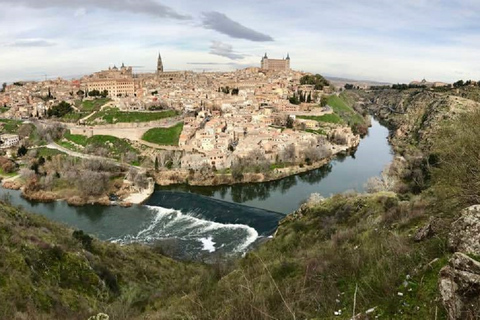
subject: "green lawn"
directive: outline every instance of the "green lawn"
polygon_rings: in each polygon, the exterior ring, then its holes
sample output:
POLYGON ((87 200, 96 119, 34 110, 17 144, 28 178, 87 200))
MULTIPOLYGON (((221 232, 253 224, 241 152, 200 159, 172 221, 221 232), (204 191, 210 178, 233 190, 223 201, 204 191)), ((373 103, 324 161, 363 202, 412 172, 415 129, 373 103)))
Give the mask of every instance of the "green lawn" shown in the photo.
POLYGON ((169 128, 156 128, 148 130, 143 136, 142 139, 149 142, 161 145, 171 145, 178 146, 179 138, 181 133, 183 129, 183 122, 169 128))
POLYGON ((352 109, 346 102, 342 96, 339 97, 335 95, 331 95, 328 100, 328 104, 333 110, 335 114, 336 114, 351 126, 355 124, 364 124, 364 118, 352 109))
POLYGON ((304 131, 311 133, 323 135, 327 135, 327 134, 324 130, 320 129, 316 130, 311 129, 307 129, 304 131))
POLYGON ((88 100, 84 100, 80 105, 80 109, 84 111, 90 111, 88 112, 96 111, 100 110, 101 107, 107 103, 111 101, 111 99, 105 98, 98 98, 100 99, 88 100))
POLYGON ((59 150, 46 148, 47 147, 37 148, 38 154, 38 156, 42 156, 45 158, 47 158, 49 156, 53 156, 61 154, 64 155, 65 153, 59 150))
POLYGON ((67 149, 78 152, 80 151, 78 147, 71 142, 69 141, 65 141, 64 140, 56 142, 61 146, 67 149))
POLYGON ((145 122, 159 120, 171 117, 178 115, 178 112, 172 110, 156 112, 123 112, 116 108, 110 108, 97 113, 87 120, 90 124, 96 119, 103 119, 106 123, 111 124, 118 123, 141 122, 145 122))
POLYGON ((18 170, 14 171, 15 172, 5 173, 2 168, 0 168, 0 176, 9 178, 18 175, 18 170))
POLYGON ((61 119, 67 122, 76 122, 90 114, 90 112, 78 112, 72 111, 72 112, 65 114, 61 119))
POLYGON ((86 140, 86 146, 92 146, 96 148, 100 148, 100 147, 108 149, 111 155, 116 158, 120 157, 123 154, 130 152, 138 153, 138 151, 130 145, 130 143, 125 139, 121 139, 113 136, 105 135, 96 135, 91 137, 86 140))
POLYGON ((109 156, 118 159, 125 153, 130 152, 138 153, 138 150, 132 147, 129 142, 125 139, 121 139, 113 136, 105 135, 96 135, 89 138, 87 136, 81 135, 71 134, 69 130, 64 134, 64 138, 68 141, 63 140, 58 143, 69 150, 79 151, 77 147, 76 148, 74 144, 94 149, 101 148, 108 150, 109 156))
POLYGON ((17 133, 18 129, 22 123, 22 121, 16 120, 4 119, 0 119, 0 123, 3 123, 3 130, 0 131, 3 133, 17 133))
POLYGON ((79 145, 86 146, 88 138, 86 136, 82 135, 77 135, 71 134, 69 130, 64 134, 64 138, 73 142, 79 145))

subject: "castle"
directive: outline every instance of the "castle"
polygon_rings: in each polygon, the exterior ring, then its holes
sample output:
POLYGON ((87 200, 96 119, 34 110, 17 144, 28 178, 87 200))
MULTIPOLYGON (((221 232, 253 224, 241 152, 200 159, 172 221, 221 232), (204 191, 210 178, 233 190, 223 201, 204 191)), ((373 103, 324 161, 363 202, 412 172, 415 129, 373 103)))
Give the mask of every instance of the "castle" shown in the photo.
POLYGON ((290 57, 288 53, 286 59, 269 59, 267 55, 267 53, 264 54, 266 55, 262 58, 261 63, 261 69, 265 70, 276 71, 286 71, 290 70, 290 57))

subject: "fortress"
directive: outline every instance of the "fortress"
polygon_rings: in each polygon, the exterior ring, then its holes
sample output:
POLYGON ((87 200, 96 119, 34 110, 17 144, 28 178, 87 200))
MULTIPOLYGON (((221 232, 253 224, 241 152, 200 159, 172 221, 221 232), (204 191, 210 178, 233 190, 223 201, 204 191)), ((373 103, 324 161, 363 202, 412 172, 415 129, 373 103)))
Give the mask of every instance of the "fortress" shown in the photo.
POLYGON ((290 69, 290 57, 288 53, 286 59, 269 59, 267 55, 267 53, 264 54, 266 55, 262 58, 261 63, 261 69, 265 70, 274 71, 289 71, 290 69))

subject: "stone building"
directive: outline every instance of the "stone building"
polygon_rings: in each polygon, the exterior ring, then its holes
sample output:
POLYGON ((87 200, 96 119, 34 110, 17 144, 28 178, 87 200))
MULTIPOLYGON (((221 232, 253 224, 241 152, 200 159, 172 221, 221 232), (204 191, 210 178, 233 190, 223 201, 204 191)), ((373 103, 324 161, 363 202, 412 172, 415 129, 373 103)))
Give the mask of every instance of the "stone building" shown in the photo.
POLYGON ((269 59, 267 55, 267 53, 264 54, 266 55, 262 58, 261 63, 261 69, 265 70, 274 71, 289 71, 290 69, 290 58, 288 53, 286 59, 269 59))
POLYGON ((110 97, 127 96, 134 96, 135 92, 135 82, 133 76, 132 67, 126 67, 123 63, 120 69, 115 66, 112 68, 95 73, 87 81, 87 91, 89 92, 95 90, 101 91, 107 90, 110 97))
POLYGON ((183 71, 175 71, 165 72, 164 69, 162 58, 160 52, 157 61, 157 71, 156 73, 157 79, 166 80, 174 80, 178 79, 185 80, 187 76, 187 72, 183 71))
POLYGON ((19 136, 14 134, 4 134, 0 136, 1 145, 0 143, 0 147, 3 148, 10 148, 15 146, 19 144, 19 136))

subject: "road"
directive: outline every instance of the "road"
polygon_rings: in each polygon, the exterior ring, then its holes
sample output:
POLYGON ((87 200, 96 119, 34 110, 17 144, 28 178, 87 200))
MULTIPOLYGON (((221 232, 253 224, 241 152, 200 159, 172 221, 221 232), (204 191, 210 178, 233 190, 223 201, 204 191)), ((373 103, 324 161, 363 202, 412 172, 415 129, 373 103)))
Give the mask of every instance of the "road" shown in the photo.
POLYGON ((45 146, 45 147, 63 152, 70 156, 71 156, 84 159, 96 160, 100 160, 110 162, 115 164, 119 166, 127 167, 136 169, 142 172, 146 171, 146 168, 141 167, 132 165, 131 164, 123 163, 111 158, 93 155, 77 152, 63 147, 54 142, 50 142, 50 143, 45 146))

